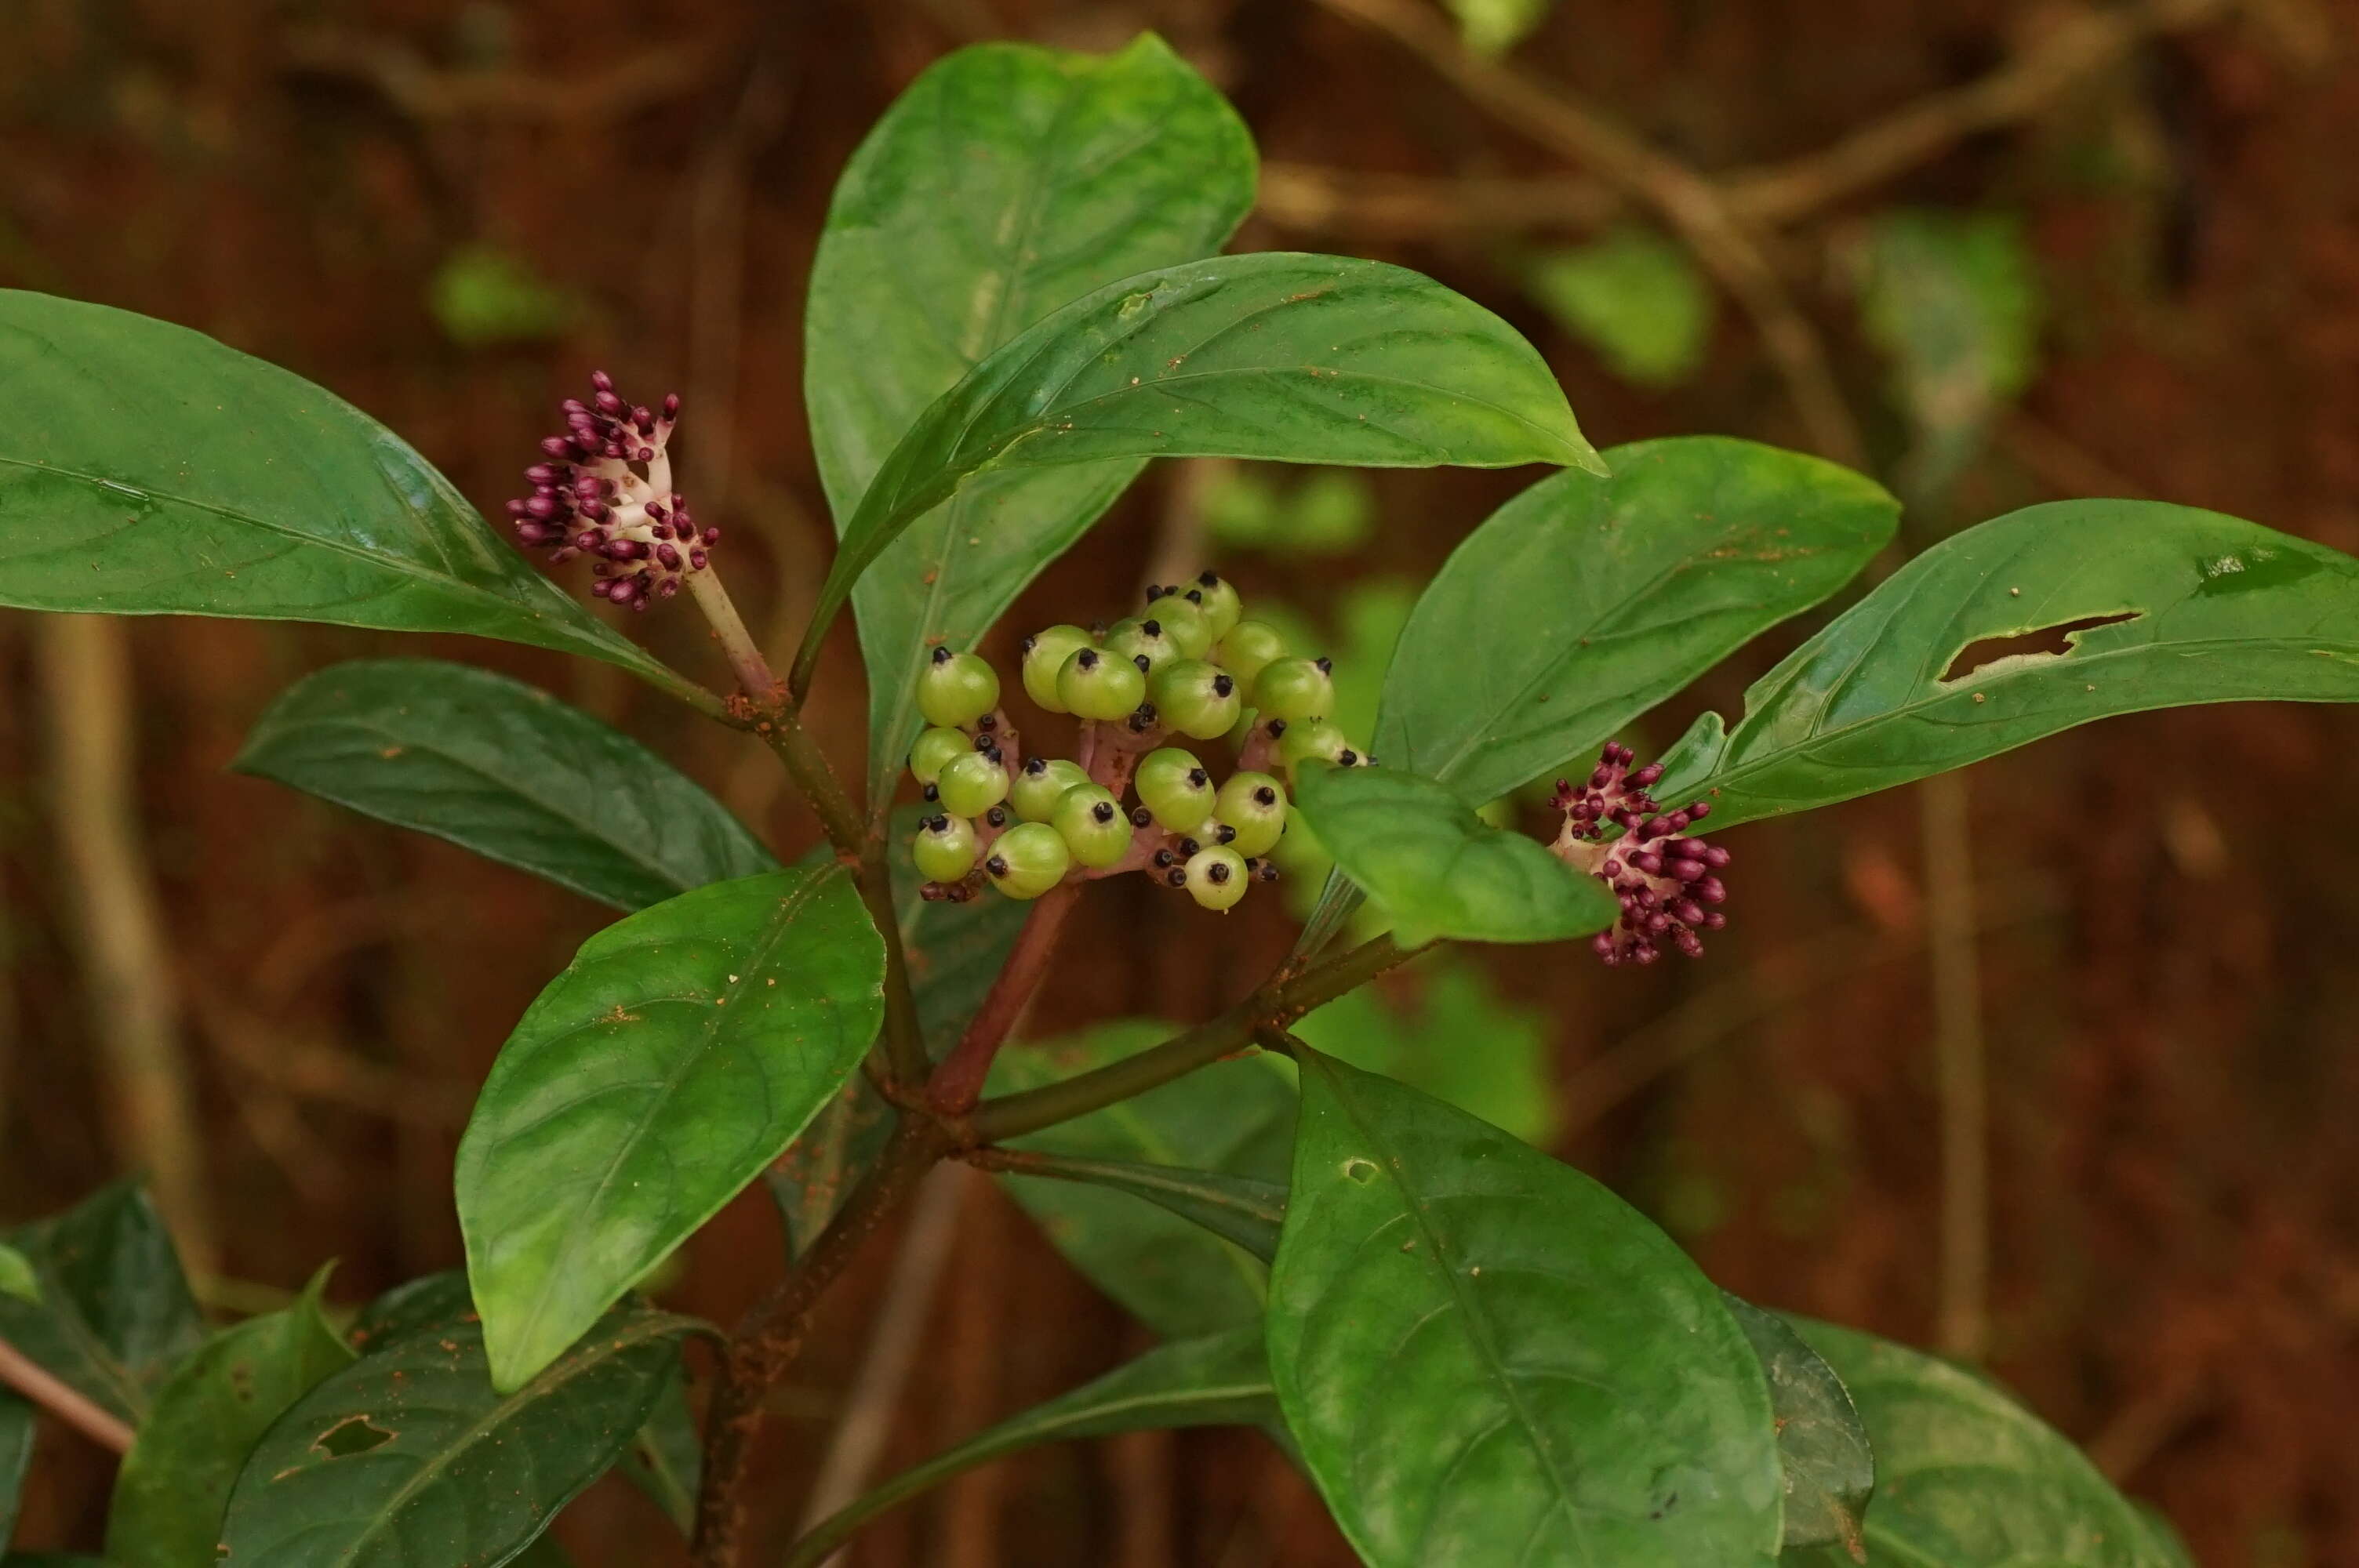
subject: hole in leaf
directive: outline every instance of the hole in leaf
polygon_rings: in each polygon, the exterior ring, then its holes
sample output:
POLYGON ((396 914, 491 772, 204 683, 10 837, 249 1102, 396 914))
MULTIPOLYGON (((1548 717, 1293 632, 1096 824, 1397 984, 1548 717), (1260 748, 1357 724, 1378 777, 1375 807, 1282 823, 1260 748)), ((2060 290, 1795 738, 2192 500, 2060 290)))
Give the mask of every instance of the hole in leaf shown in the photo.
POLYGON ((2012 659, 2066 657, 2072 650, 2072 637, 2092 629, 2136 620, 2145 613, 2142 610, 2084 618, 2016 634, 1985 639, 1969 644, 1958 654, 1941 677, 1942 684, 1953 684, 1995 664, 2012 659))
POLYGON ((1344 1175, 1356 1184, 1364 1184, 1374 1179, 1377 1173, 1377 1167, 1373 1162, 1360 1157, 1345 1161, 1342 1168, 1344 1175))
POLYGON ((338 1422, 317 1438, 312 1446, 325 1453, 332 1458, 341 1458, 366 1452, 393 1439, 395 1433, 373 1425, 365 1414, 355 1414, 338 1422))

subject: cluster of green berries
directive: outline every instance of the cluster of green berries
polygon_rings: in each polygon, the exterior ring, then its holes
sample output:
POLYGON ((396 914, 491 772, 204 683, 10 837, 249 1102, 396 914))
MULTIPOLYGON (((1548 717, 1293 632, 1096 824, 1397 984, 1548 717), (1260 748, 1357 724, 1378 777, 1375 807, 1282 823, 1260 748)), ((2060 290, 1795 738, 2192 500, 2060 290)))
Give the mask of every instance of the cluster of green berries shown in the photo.
POLYGON ((1275 628, 1245 618, 1235 588, 1208 570, 1190 587, 1150 587, 1145 613, 1105 626, 1053 625, 1022 642, 1021 685, 1038 708, 1082 719, 1080 760, 1021 755, 1018 735, 1000 708, 1000 676, 981 655, 938 646, 918 679, 916 700, 928 724, 908 758, 929 806, 910 848, 930 899, 966 899, 986 882, 1011 898, 1035 899, 1065 881, 1146 871, 1213 911, 1234 908, 1254 882, 1277 879, 1267 855, 1287 828, 1289 783, 1304 766, 1369 764, 1329 719, 1334 693, 1329 660, 1292 654, 1275 628), (1221 784, 1180 740, 1234 741, 1237 766, 1221 784))

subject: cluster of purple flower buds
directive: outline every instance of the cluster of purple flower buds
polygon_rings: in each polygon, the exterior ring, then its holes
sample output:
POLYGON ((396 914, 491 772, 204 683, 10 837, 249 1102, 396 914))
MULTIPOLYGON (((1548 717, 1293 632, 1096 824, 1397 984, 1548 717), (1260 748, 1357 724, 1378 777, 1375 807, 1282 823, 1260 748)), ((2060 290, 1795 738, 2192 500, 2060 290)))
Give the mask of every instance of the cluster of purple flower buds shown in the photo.
POLYGON ((1685 834, 1690 826, 1710 814, 1705 802, 1667 813, 1645 792, 1663 776, 1660 763, 1632 771, 1635 755, 1628 748, 1608 742, 1598 765, 1582 786, 1560 779, 1552 804, 1567 815, 1552 850, 1567 863, 1608 883, 1619 899, 1622 914, 1614 926, 1595 935, 1592 946, 1607 965, 1653 963, 1667 944, 1692 958, 1703 951, 1699 930, 1719 930, 1726 920, 1716 907, 1726 896, 1718 872, 1731 859, 1726 849, 1685 834))
POLYGON ((592 400, 567 399, 562 406, 568 429, 539 443, 543 460, 525 471, 533 493, 507 503, 507 513, 524 544, 547 549, 553 563, 588 555, 594 561, 593 594, 643 611, 653 598, 675 595, 685 574, 703 569, 720 530, 697 525, 672 485, 668 443, 679 414, 679 397, 669 395, 658 409, 632 406, 615 393, 611 377, 602 371, 592 374, 592 400))

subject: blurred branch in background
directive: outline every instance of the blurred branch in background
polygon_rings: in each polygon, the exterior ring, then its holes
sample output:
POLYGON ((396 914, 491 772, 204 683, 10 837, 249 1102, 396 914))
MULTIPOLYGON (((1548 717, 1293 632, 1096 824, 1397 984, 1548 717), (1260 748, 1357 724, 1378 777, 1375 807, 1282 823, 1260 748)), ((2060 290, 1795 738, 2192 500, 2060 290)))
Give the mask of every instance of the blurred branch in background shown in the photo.
POLYGON ((706 82, 714 66, 732 48, 727 38, 698 38, 623 50, 614 63, 586 70, 549 69, 528 71, 498 70, 445 70, 398 39, 330 28, 305 28, 290 33, 279 52, 280 68, 289 72, 355 80, 372 86, 394 107, 415 119, 435 121, 466 117, 548 122, 622 119, 647 106, 685 96, 706 82))
POLYGON ((49 718, 50 806, 71 914, 70 935, 82 973, 76 989, 86 1000, 92 1044, 104 1068, 103 1090, 117 1169, 150 1172, 155 1198, 190 1271, 216 1272, 218 1247, 206 1176, 203 1142, 179 1027, 173 961, 136 800, 138 752, 126 623, 103 616, 42 615, 33 622, 36 657, 49 718))

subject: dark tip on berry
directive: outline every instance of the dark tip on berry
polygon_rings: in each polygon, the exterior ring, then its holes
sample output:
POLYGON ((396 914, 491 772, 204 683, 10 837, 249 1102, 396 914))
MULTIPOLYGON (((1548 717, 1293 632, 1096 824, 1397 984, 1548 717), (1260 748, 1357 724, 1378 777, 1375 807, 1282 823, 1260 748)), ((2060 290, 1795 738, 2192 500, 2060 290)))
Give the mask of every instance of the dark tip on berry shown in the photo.
POLYGON ((999 719, 996 713, 985 713, 977 719, 976 723, 978 730, 986 732, 994 731, 998 728, 999 719))
POLYGON ((995 877, 1003 877, 1007 873, 1008 866, 1004 855, 994 854, 985 860, 985 870, 995 877))
POLYGON ((1336 759, 1339 765, 1348 768, 1356 765, 1359 761, 1358 753, 1351 748, 1345 748, 1339 752, 1336 759))
POLYGON ((1116 814, 1116 806, 1111 802, 1100 801, 1093 806, 1092 814, 1094 820, 1102 824, 1113 822, 1116 814))
POLYGON ((1225 671, 1215 676, 1212 685, 1215 696, 1225 698, 1233 693, 1235 684, 1234 677, 1225 671))
POLYGON ((1277 803, 1277 792, 1273 786, 1266 785, 1256 788, 1252 798, 1256 804, 1265 807, 1273 807, 1277 803))
POLYGON ((1202 594, 1201 589, 1190 589, 1184 597, 1190 602, 1201 606, 1202 602, 1202 594))
POLYGON ((1223 884, 1230 879, 1231 868, 1225 861, 1215 861, 1204 869, 1206 879, 1215 884, 1223 884))
POLYGON ((1028 654, 1037 644, 1037 637, 1030 635, 1026 635, 1019 643, 1018 646, 1019 654, 1028 654))
POLYGON ((1172 590, 1167 588, 1151 583, 1146 588, 1145 594, 1147 602, 1153 603, 1160 597, 1172 590))
POLYGON ((1147 619, 1141 623, 1140 629, 1143 634, 1151 637, 1159 637, 1163 633, 1158 620, 1147 619))
POLYGON ((1190 788, 1201 788, 1209 784, 1209 776, 1207 771, 1200 766, 1190 770, 1187 776, 1187 782, 1190 788))
POLYGON ((1272 862, 1266 860, 1256 860, 1251 863, 1254 875, 1258 880, 1264 882, 1275 882, 1279 880, 1280 874, 1278 868, 1272 862))
POLYGON ((1036 754, 1023 764, 1023 771, 1027 776, 1038 777, 1048 771, 1048 760, 1044 757, 1036 754))
POLYGON ((1187 880, 1187 874, 1184 868, 1175 866, 1166 872, 1165 879, 1168 885, 1176 888, 1185 887, 1187 880))
POLYGON ((986 821, 992 827, 996 828, 1005 827, 1007 819, 1005 808, 995 805, 986 812, 986 821))
POLYGON ((923 786, 922 798, 929 803, 940 801, 939 787, 933 784, 929 784, 923 786))
POLYGON ((1144 806, 1134 808, 1130 815, 1130 820, 1135 827, 1146 827, 1152 822, 1152 814, 1144 806))
POLYGON ((1209 589, 1218 586, 1221 580, 1217 573, 1209 568, 1200 573, 1197 581, 1201 587, 1209 589))
POLYGON ((1177 858, 1169 849, 1158 849, 1153 858, 1154 864, 1158 868, 1168 868, 1174 864, 1177 858))
POLYGON ((1266 734, 1273 739, 1280 737, 1285 733, 1288 727, 1285 719, 1273 718, 1265 727, 1266 734))
POLYGON ((936 644, 931 654, 931 661, 938 665, 947 662, 954 656, 951 651, 944 644, 936 644))
POLYGON ((1098 654, 1094 649, 1082 649, 1077 655, 1077 662, 1080 668, 1086 670, 1094 668, 1098 662, 1098 654))
POLYGON ((1315 665, 1322 674, 1332 673, 1332 663, 1330 657, 1322 655, 1314 661, 1315 665))
POLYGON ((1133 656, 1133 662, 1142 674, 1147 673, 1151 668, 1151 662, 1147 656, 1142 654, 1133 656))
POLYGON ((1236 837, 1236 828, 1224 823, 1218 826, 1218 842, 1224 846, 1233 842, 1236 837))
POLYGON ((986 734, 979 734, 973 738, 972 750, 980 754, 990 755, 996 748, 996 743, 992 737, 986 734))
POLYGON ((1202 846, 1193 837, 1181 839, 1178 848, 1181 856, 1191 858, 1201 850, 1202 846))

